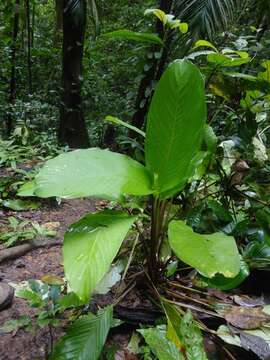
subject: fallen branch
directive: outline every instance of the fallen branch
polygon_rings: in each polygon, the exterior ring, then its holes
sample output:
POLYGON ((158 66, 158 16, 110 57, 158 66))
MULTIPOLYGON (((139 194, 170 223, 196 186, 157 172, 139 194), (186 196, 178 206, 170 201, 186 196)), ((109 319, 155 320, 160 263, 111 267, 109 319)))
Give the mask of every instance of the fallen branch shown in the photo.
POLYGON ((161 312, 153 310, 152 309, 139 307, 135 308, 131 308, 119 305, 114 306, 114 313, 116 317, 122 320, 127 321, 132 323, 136 323, 141 324, 139 323, 148 324, 153 324, 161 314, 161 312))
POLYGON ((61 240, 48 241, 42 240, 33 240, 33 241, 25 243, 24 244, 5 249, 0 251, 0 264, 6 261, 18 258, 18 257, 22 256, 31 251, 38 248, 43 247, 57 246, 62 244, 61 240))

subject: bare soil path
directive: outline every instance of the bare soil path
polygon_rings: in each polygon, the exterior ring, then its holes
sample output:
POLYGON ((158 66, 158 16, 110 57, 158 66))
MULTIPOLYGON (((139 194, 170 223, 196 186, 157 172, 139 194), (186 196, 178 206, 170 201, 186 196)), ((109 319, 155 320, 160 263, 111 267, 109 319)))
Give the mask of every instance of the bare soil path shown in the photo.
MULTIPOLYGON (((46 274, 50 275, 63 276, 63 271, 61 253, 61 246, 54 246, 50 247, 38 248, 15 260, 6 262, 0 265, 0 281, 8 283, 18 283, 32 279, 39 279, 46 274)), ((46 346, 49 340, 48 333, 46 329, 39 330, 35 333, 26 332, 25 330, 21 329, 16 332, 8 334, 0 334, 0 360, 39 360, 44 359, 46 346)), ((4 216, 18 215, 23 219, 35 221, 40 224, 50 222, 59 222, 60 226, 58 230, 57 239, 62 240, 66 229, 71 223, 77 220, 82 216, 87 213, 95 211, 95 202, 90 199, 82 199, 78 200, 66 200, 62 202, 60 206, 53 207, 49 206, 44 206, 39 210, 16 213, 9 212, 1 215, 4 216)), ((33 310, 28 306, 26 301, 18 298, 14 298, 12 306, 6 310, 0 311, 0 326, 7 320, 12 319, 16 319, 23 315, 33 315, 33 310)))

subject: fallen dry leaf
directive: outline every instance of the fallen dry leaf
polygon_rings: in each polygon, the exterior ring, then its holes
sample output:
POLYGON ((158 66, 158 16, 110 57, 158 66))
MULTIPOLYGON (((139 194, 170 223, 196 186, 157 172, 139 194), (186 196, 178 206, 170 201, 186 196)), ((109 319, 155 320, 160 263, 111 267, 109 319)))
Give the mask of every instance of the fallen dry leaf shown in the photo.
POLYGON ((240 332, 240 334, 241 344, 244 349, 253 351, 256 355, 257 354, 260 359, 269 359, 270 353, 270 349, 269 342, 264 339, 260 337, 245 333, 246 332, 240 332))
POLYGON ((248 307, 232 306, 229 310, 225 311, 223 315, 228 323, 240 329, 244 329, 246 330, 259 328, 266 323, 270 321, 270 316, 263 312, 263 307, 254 307, 252 308, 248 307))
POLYGON ((233 298, 234 302, 239 305, 241 306, 248 307, 254 307, 263 306, 265 305, 264 301, 262 297, 258 298, 252 298, 246 295, 238 296, 240 295, 234 295, 233 298))
POLYGON ((55 230, 59 228, 60 226, 60 222, 48 222, 43 224, 42 223, 43 228, 45 228, 47 230, 55 230))
POLYGON ((115 355, 115 359, 113 360, 138 360, 138 357, 136 355, 132 354, 127 351, 118 351, 115 355))
POLYGON ((50 275, 48 274, 41 277, 42 282, 46 283, 50 285, 63 285, 64 283, 63 279, 57 276, 53 275, 50 275))

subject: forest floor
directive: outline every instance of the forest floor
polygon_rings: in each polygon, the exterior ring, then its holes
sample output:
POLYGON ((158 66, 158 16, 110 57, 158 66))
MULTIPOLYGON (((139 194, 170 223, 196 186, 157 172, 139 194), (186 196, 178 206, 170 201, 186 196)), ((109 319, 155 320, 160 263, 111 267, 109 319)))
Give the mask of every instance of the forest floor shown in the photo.
MULTIPOLYGON (((106 207, 107 202, 90 199, 77 199, 75 200, 64 200, 58 205, 47 200, 43 201, 41 207, 35 210, 27 211, 20 211, 0 210, 0 218, 6 219, 13 216, 21 221, 26 220, 43 224, 57 224, 57 235, 51 238, 47 237, 48 246, 37 248, 18 258, 0 263, 0 283, 7 283, 15 288, 31 279, 40 280, 46 275, 60 278, 64 276, 61 251, 61 245, 65 232, 69 225, 75 222, 84 215, 106 207), (57 240, 58 244, 54 245, 57 240)), ((64 332, 64 321, 49 334, 48 325, 43 328, 36 327, 32 332, 23 328, 7 333, 1 332, 1 328, 5 322, 12 319, 16 320, 23 316, 29 316, 33 320, 38 310, 30 307, 28 301, 15 296, 10 307, 0 312, 0 360, 43 360, 48 358, 48 350, 51 346, 52 338, 54 344, 64 332)), ((124 320, 121 326, 111 329, 106 345, 107 349, 116 347, 114 360, 138 360, 137 355, 132 354, 129 348, 130 340, 135 329, 141 324, 154 323, 159 315, 145 296, 144 289, 137 285, 124 297, 114 309, 114 315, 119 319, 124 320)), ((269 273, 260 272, 260 278, 255 275, 255 279, 250 277, 252 288, 241 289, 247 294, 252 294, 260 297, 263 291, 266 304, 270 303, 268 296, 269 292, 269 273), (258 293, 254 294, 254 282, 257 286, 258 293), (264 283, 266 288, 262 287, 264 283)), ((219 349, 210 337, 205 337, 205 348, 209 358, 221 360, 228 359, 219 349)), ((108 305, 115 295, 113 290, 108 294, 97 298, 97 302, 101 307, 108 305)), ((235 359, 240 360, 258 359, 250 352, 244 354, 240 348, 235 359)), ((231 294, 225 294, 215 291, 211 295, 225 297, 226 302, 231 294)), ((0 255, 6 249, 0 244, 0 255)), ((138 284, 141 282, 138 276, 138 284)), ((109 355, 106 359, 112 359, 109 355)))
MULTIPOLYGON (((6 262, 0 265, 0 281, 6 283, 17 284, 32 279, 40 279, 45 275, 51 275, 63 277, 63 270, 61 252, 61 245, 55 245, 36 249, 22 256, 17 259, 6 262)), ((0 334, 0 360, 31 360, 44 359, 47 345, 49 341, 49 337, 48 330, 44 328, 34 332, 28 332, 23 329, 7 334, 0 334)), ((70 224, 77 220, 83 215, 95 211, 95 201, 88 199, 81 199, 79 200, 65 200, 58 206, 50 206, 46 205, 37 210, 20 212, 20 218, 23 220, 37 221, 38 223, 59 222, 59 227, 57 233, 57 239, 61 240, 66 229, 70 224)), ((12 306, 7 309, 0 312, 0 326, 7 320, 16 319, 23 315, 33 315, 34 310, 28 305, 26 300, 20 298, 14 297, 12 306)), ((8 216, 12 216, 16 212, 9 211, 1 215, 8 216)), ((54 336, 58 337, 62 330, 56 330, 54 336)), ((15 216, 19 217, 17 211, 15 216)), ((50 239, 55 241, 55 238, 50 239)))

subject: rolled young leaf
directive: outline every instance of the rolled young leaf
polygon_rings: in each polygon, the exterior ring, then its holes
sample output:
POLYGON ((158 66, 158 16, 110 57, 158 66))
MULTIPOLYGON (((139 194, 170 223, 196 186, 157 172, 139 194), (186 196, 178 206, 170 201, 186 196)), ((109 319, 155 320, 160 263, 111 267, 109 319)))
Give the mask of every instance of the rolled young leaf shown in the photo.
POLYGON ((169 197, 183 188, 187 180, 195 169, 196 161, 192 162, 199 150, 203 132, 206 116, 206 109, 203 78, 197 67, 190 62, 185 60, 177 60, 170 65, 162 76, 157 86, 151 103, 147 121, 146 140, 145 144, 146 164, 148 169, 152 172, 155 183, 154 187, 156 193, 169 197))
POLYGON ((35 179, 36 187, 34 191, 36 196, 43 197, 50 197, 55 196, 65 198, 76 198, 89 196, 93 196, 110 200, 117 199, 123 194, 134 195, 146 195, 152 193, 150 175, 144 166, 127 156, 109 151, 95 148, 90 149, 78 150, 62 154, 46 162, 35 179))
POLYGON ((83 218, 69 227, 64 237, 63 254, 65 275, 69 283, 72 290, 83 300, 88 301, 91 294, 107 272, 123 241, 132 224, 136 220, 136 216, 129 216, 125 213, 116 211, 106 211, 87 215, 83 218))
POLYGON ((138 134, 139 134, 144 137, 145 137, 145 132, 144 132, 138 128, 128 123, 123 121, 116 117, 108 115, 109 116, 106 116, 105 120, 113 124, 117 125, 121 125, 131 130, 132 130, 138 134))
POLYGON ((211 278, 218 274, 222 274, 228 278, 233 278, 238 275, 240 268, 240 256, 234 238, 226 235, 222 233, 206 234, 203 235, 193 232, 193 230, 182 221, 177 221, 175 220, 170 222, 168 230, 168 236, 170 245, 177 256, 180 259, 185 263, 193 267, 206 277, 211 278))

